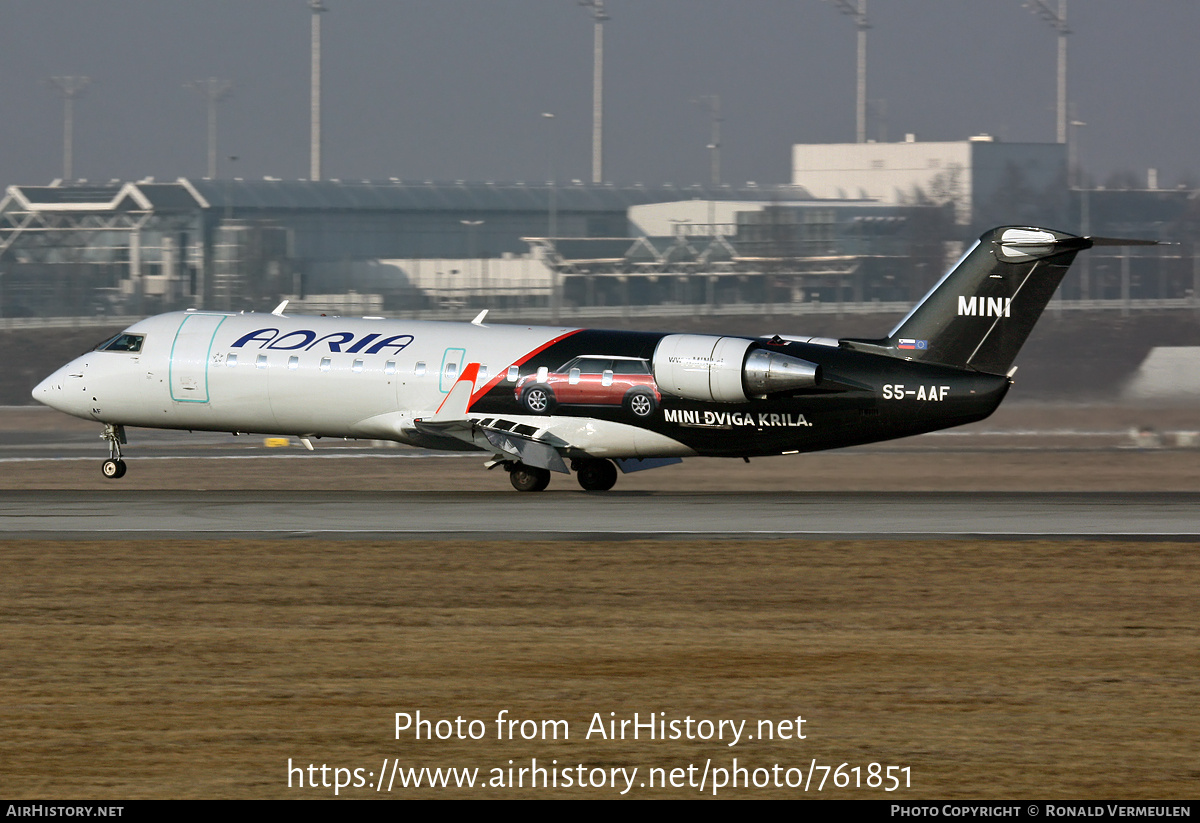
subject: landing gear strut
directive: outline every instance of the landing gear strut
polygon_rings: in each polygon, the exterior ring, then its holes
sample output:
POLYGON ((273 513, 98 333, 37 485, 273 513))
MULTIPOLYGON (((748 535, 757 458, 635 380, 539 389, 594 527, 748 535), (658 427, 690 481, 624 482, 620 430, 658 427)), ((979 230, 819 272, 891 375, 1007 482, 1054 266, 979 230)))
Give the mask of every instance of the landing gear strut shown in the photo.
POLYGON ((124 476, 126 472, 126 465, 121 456, 121 445, 127 442, 123 425, 106 424, 101 438, 108 442, 110 455, 108 460, 104 461, 102 465, 102 474, 108 479, 118 479, 124 476))
POLYGON ((542 491, 549 485, 551 472, 547 469, 529 466, 521 463, 512 463, 505 466, 509 473, 511 485, 518 491, 529 492, 542 491))

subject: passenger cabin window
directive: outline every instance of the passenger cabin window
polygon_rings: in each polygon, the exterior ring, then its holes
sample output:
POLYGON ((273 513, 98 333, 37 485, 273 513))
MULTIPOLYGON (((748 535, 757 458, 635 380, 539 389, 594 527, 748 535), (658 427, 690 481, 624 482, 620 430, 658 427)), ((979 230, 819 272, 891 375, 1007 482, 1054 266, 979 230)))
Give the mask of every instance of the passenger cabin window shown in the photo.
POLYGON ((142 346, 144 339, 144 335, 140 335, 121 333, 107 340, 96 346, 95 350, 127 352, 128 353, 137 353, 141 351, 142 346))
POLYGON ((507 378, 508 382, 517 382, 519 375, 519 366, 514 365, 507 368, 507 378))
POLYGON ((385 365, 385 374, 390 375, 395 375, 396 371, 396 363, 393 361, 387 361, 385 365))
POLYGON ((237 353, 232 353, 227 355, 226 362, 227 367, 235 367, 237 364, 237 353))
POLYGON ((364 365, 364 361, 360 359, 353 360, 352 371, 356 373, 362 373, 364 365))
POLYGON ((426 374, 426 362, 417 362, 415 366, 414 372, 416 376, 420 377, 426 374))
POLYGON ((290 356, 288 363, 288 370, 298 370, 299 364, 299 360, 298 356, 290 356))
POLYGON ((449 362, 445 364, 445 377, 451 380, 455 379, 457 375, 457 364, 453 362, 449 362))
POLYGON ((267 355, 263 354, 259 354, 256 358, 256 368, 261 369, 267 369, 267 355))
POLYGON ((488 380, 488 366, 482 363, 479 368, 478 374, 478 378, 482 380, 488 380))
POLYGON ((323 357, 320 362, 319 369, 323 372, 327 372, 331 370, 331 358, 327 357, 323 357))

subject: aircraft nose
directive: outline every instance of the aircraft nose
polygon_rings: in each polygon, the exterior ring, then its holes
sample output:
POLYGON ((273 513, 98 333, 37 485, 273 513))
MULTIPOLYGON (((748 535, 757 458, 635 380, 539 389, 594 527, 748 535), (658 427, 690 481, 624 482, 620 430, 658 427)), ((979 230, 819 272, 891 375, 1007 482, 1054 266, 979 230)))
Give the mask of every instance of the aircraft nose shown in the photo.
POLYGON ((52 400, 55 394, 61 392, 61 385, 57 380, 58 372, 43 380, 33 388, 32 393, 33 399, 45 405, 53 405, 52 400))
POLYGON ((66 391, 67 368, 62 368, 50 375, 35 386, 31 393, 33 399, 42 404, 69 414, 77 414, 78 410, 71 408, 66 391))

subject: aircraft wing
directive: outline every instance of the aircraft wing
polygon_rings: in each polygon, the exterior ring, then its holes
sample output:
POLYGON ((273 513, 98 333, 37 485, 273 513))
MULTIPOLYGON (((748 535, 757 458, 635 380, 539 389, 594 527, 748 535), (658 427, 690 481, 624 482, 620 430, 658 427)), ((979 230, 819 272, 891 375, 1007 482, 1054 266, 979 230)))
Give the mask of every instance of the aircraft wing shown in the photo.
POLYGON ((570 473, 562 456, 562 450, 570 449, 570 444, 540 429, 498 418, 472 419, 467 417, 449 418, 439 415, 431 418, 418 418, 414 422, 418 431, 433 434, 451 436, 493 452, 505 455, 527 465, 564 473, 570 473))
POLYGON ((418 430, 426 433, 450 436, 492 451, 512 457, 527 465, 569 474, 569 470, 559 450, 568 448, 570 444, 533 427, 496 418, 474 420, 467 417, 480 367, 479 363, 469 363, 433 416, 415 419, 414 424, 418 430))

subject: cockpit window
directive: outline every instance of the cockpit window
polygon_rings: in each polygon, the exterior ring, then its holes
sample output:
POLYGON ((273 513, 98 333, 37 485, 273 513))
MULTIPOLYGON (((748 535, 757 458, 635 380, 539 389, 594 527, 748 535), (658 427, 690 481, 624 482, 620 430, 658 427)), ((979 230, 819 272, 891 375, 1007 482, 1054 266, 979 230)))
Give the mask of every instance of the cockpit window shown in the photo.
POLYGON ((144 336, 125 333, 121 333, 103 342, 97 346, 95 350, 102 351, 116 351, 137 353, 141 351, 144 336))

